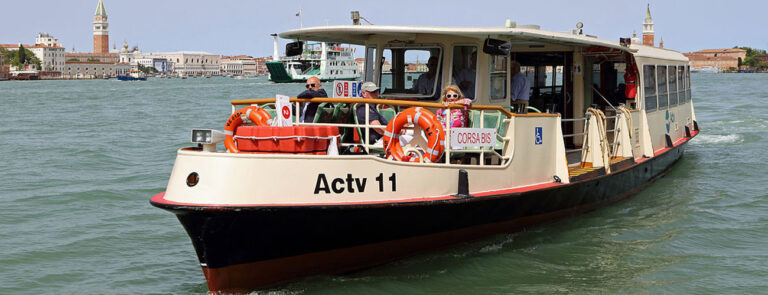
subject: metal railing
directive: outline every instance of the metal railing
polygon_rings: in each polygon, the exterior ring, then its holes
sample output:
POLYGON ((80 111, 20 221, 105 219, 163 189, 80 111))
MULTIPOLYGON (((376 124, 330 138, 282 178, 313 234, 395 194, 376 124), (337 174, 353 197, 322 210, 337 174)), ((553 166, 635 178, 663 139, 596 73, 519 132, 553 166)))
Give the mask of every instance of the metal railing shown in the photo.
MULTIPOLYGON (((309 123, 301 122, 300 114, 295 114, 292 119, 294 124, 309 126, 333 126, 347 128, 358 128, 362 130, 359 142, 340 142, 341 147, 360 146, 368 153, 373 149, 382 149, 382 147, 369 142, 371 129, 378 128, 386 128, 386 126, 376 125, 371 125, 369 116, 371 106, 380 104, 384 105, 408 107, 422 107, 440 109, 464 109, 465 105, 453 104, 446 107, 439 103, 382 99, 338 98, 314 98, 310 99, 290 98, 290 101, 298 112, 302 111, 301 103, 344 103, 349 104, 350 112, 357 111, 353 108, 355 104, 364 104, 366 109, 364 122, 344 123, 334 122, 326 123, 309 123)), ((513 140, 496 132, 496 139, 502 143, 502 148, 507 145, 508 151, 500 153, 493 148, 451 148, 450 143, 451 130, 450 120, 446 120, 446 125, 444 125, 445 137, 444 164, 450 164, 451 154, 478 154, 479 161, 477 165, 484 166, 487 156, 499 158, 501 166, 512 159, 514 149, 507 144, 513 140)), ((504 125, 505 130, 509 130, 511 118, 516 116, 523 117, 557 117, 557 114, 537 113, 517 114, 509 111, 500 106, 474 105, 466 109, 479 111, 479 121, 476 126, 485 126, 485 116, 488 111, 497 112, 504 116, 500 120, 499 126, 495 126, 497 131, 504 125)), ((232 112, 236 112, 236 106, 243 105, 259 105, 276 102, 275 98, 232 100, 232 112)), ((410 130, 415 127, 405 127, 410 130)), ((413 136, 420 136, 418 133, 413 136)))

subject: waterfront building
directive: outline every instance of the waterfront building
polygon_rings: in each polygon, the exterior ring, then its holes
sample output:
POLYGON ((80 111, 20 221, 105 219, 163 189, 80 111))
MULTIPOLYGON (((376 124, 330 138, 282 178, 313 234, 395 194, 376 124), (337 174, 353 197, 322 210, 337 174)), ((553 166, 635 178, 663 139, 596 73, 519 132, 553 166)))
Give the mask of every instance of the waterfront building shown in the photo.
POLYGON ((180 52, 156 53, 151 53, 150 56, 164 58, 173 63, 173 71, 179 75, 188 76, 205 76, 209 75, 216 76, 220 75, 221 71, 220 67, 221 63, 221 56, 213 53, 189 51, 178 51, 180 52))
POLYGON ((685 53, 684 54, 690 61, 691 69, 701 69, 708 68, 715 69, 720 72, 727 71, 732 68, 737 70, 739 67, 739 60, 743 61, 746 57, 746 50, 735 48, 729 49, 710 49, 700 50, 695 52, 685 53))
POLYGON ((93 23, 93 52, 75 52, 74 47, 72 51, 64 54, 64 66, 62 69, 62 78, 71 79, 94 78, 110 78, 119 75, 127 74, 130 69, 130 65, 126 63, 119 63, 119 54, 110 52, 109 47, 108 18, 103 0, 99 0, 94 14, 93 23))
POLYGON ((144 57, 140 58, 135 58, 129 65, 141 65, 144 67, 150 67, 154 68, 161 74, 166 74, 171 71, 171 67, 169 66, 169 62, 166 58, 152 57, 144 57))
POLYGON ((390 62, 386 61, 385 60, 382 64, 382 71, 387 72, 391 72, 391 67, 392 67, 390 62))
POLYGON ((118 54, 110 53, 86 53, 74 52, 70 52, 65 54, 65 59, 67 63, 72 62, 89 62, 112 63, 119 63, 119 58, 118 54))
POLYGON ((108 17, 102 0, 99 0, 94 16, 93 29, 93 52, 99 54, 109 54, 109 48, 108 17))
POLYGON ((51 47, 57 46, 64 47, 59 41, 59 40, 55 38, 48 33, 39 33, 35 40, 35 44, 42 44, 51 47))
POLYGON ((62 74, 62 78, 69 79, 83 79, 94 78, 98 79, 105 78, 112 78, 118 75, 127 75, 131 69, 131 65, 124 63, 93 62, 77 62, 73 61, 67 63, 65 71, 62 74))
POLYGON ((654 24, 651 16, 650 9, 650 5, 648 4, 646 17, 643 24, 643 45, 650 46, 654 46, 654 24))
POLYGON ((163 59, 167 60, 166 67, 167 72, 173 72, 179 75, 190 76, 195 76, 220 75, 221 57, 220 55, 205 52, 183 51, 176 52, 142 53, 136 45, 131 49, 128 48, 127 42, 124 42, 123 47, 117 56, 120 63, 128 63, 136 66, 136 60, 143 59, 163 59))
MULTIPOLYGON (((36 70, 41 71, 50 72, 46 76, 57 76, 56 72, 62 72, 65 65, 65 55, 64 48, 58 44, 58 40, 52 39, 56 42, 48 43, 40 43, 33 45, 28 45, 19 43, 17 44, 0 44, 1 47, 9 51, 17 51, 20 45, 29 50, 41 61, 41 69, 36 70)), ((43 34, 39 34, 37 40, 40 41, 43 34)))
POLYGON ((768 64, 768 55, 758 55, 760 56, 756 56, 760 61, 760 62, 768 64))
POLYGON ((258 75, 264 75, 268 73, 268 69, 266 65, 267 60, 268 61, 272 61, 273 57, 271 56, 267 56, 269 57, 260 57, 254 58, 254 61, 256 65, 256 71, 258 75))
POLYGON ((258 76, 258 70, 256 62, 254 58, 250 56, 244 55, 240 55, 236 56, 225 56, 221 58, 221 75, 235 75, 254 76, 258 76))

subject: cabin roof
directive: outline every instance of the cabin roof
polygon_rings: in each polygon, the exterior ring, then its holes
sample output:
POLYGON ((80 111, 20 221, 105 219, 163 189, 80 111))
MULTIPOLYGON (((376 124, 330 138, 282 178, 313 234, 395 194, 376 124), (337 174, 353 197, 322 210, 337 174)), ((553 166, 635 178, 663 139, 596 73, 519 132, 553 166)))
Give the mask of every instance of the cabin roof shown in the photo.
POLYGON ((674 61, 684 62, 688 62, 689 60, 686 56, 679 52, 669 49, 662 48, 650 46, 641 45, 637 45, 633 44, 630 48, 637 51, 633 53, 635 57, 646 58, 660 59, 674 61))
POLYGON ((371 35, 387 35, 396 37, 411 38, 418 34, 427 34, 444 35, 482 39, 489 38, 499 38, 505 36, 513 36, 513 41, 534 43, 591 46, 603 46, 630 52, 628 48, 622 46, 617 42, 607 41, 584 35, 575 35, 570 33, 549 31, 529 28, 483 27, 432 27, 416 26, 345 25, 341 26, 321 26, 290 30, 279 34, 280 38, 346 43, 364 45, 371 35))
POLYGON ((680 61, 687 61, 687 58, 680 53, 672 50, 654 47, 633 44, 629 48, 622 46, 619 42, 600 39, 584 35, 576 35, 569 32, 559 32, 521 27, 512 28, 502 27, 442 27, 408 26, 358 25, 343 25, 341 26, 324 26, 312 27, 290 30, 279 34, 280 38, 314 41, 336 42, 363 45, 372 35, 381 35, 413 39, 418 34, 429 34, 482 39, 488 38, 509 39, 503 37, 511 37, 513 44, 555 44, 569 46, 597 46, 629 52, 641 57, 666 59, 680 61))

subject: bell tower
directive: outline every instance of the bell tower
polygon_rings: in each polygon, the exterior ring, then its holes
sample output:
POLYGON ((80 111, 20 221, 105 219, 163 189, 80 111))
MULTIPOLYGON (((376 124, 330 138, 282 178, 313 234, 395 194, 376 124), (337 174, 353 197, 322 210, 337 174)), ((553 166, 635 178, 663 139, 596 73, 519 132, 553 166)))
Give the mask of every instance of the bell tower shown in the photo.
POLYGON ((653 23, 650 11, 650 6, 648 3, 647 14, 643 24, 643 45, 650 46, 654 46, 654 23, 653 23))
POLYGON ((93 30, 93 37, 94 53, 104 54, 109 53, 109 44, 108 23, 108 19, 106 11, 102 0, 99 0, 94 17, 93 30))

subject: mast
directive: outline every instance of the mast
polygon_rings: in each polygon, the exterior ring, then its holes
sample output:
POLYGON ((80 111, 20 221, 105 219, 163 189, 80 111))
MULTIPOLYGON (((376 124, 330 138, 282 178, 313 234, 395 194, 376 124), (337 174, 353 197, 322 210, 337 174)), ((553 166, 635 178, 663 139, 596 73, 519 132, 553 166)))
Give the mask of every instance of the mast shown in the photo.
POLYGON ((272 35, 274 39, 273 50, 273 61, 279 61, 280 59, 278 48, 278 35, 276 34, 271 34, 271 37, 272 35))
POLYGON ((328 63, 328 47, 326 42, 322 42, 321 45, 321 49, 322 49, 321 53, 320 62, 320 72, 321 74, 325 74, 328 63))

